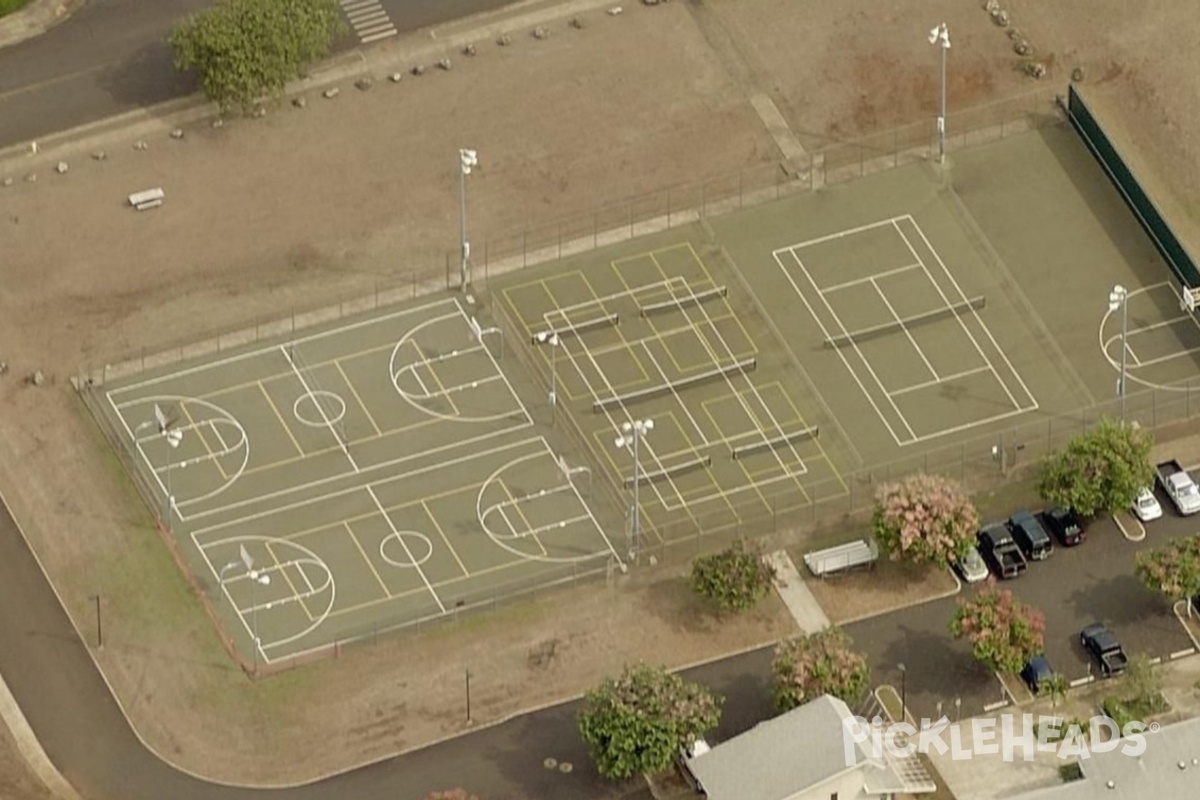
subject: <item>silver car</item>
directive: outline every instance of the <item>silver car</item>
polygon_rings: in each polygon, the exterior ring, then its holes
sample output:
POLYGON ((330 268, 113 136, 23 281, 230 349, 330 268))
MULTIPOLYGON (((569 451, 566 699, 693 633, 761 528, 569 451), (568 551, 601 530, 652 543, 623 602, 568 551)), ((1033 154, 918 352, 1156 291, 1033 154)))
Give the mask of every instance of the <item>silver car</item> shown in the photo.
POLYGON ((962 558, 958 559, 954 562, 954 569, 966 583, 976 583, 987 579, 989 571, 977 547, 971 546, 962 558))
POLYGON ((1161 518, 1163 514, 1162 508, 1151 489, 1145 488, 1139 493, 1132 506, 1133 512, 1141 522, 1149 522, 1161 518))

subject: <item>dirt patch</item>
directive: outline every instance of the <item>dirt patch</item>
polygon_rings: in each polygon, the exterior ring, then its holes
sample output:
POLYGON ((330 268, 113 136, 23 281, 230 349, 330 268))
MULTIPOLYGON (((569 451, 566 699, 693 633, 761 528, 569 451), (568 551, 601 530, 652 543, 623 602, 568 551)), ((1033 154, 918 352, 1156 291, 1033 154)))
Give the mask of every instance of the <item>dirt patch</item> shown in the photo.
POLYGON ((0 796, 8 800, 53 800, 54 796, 29 769, 17 748, 16 743, 6 726, 0 724, 0 796))
MULTIPOLYGON (((680 575, 648 588, 583 587, 422 634, 387 640, 253 685, 234 669, 117 465, 65 384, 65 375, 85 362, 239 326, 432 271, 440 274, 457 239, 457 146, 477 147, 482 164, 469 186, 473 237, 500 235, 655 189, 774 162, 780 157, 746 99, 752 91, 771 94, 806 146, 932 117, 937 106, 938 54, 922 42, 930 26, 945 20, 954 39, 948 101, 957 108, 1031 88, 1003 30, 991 24, 979 3, 851 0, 796 8, 787 0, 628 5, 619 18, 594 11, 581 31, 559 22, 545 41, 518 35, 506 49, 484 42, 476 59, 455 58, 455 68, 359 92, 346 85, 336 101, 310 97, 308 109, 273 108, 265 119, 189 129, 181 142, 162 136, 143 151, 115 138, 104 162, 78 157, 67 176, 51 173, 52 160, 23 159, 0 166, 17 183, 3 190, 4 285, 0 289, 0 356, 14 371, 0 382, 0 481, 76 620, 90 620, 89 594, 101 593, 108 604, 102 666, 142 734, 164 757, 228 781, 297 781, 463 730, 462 670, 475 669, 473 709, 481 722, 580 692, 627 660, 648 658, 678 665, 790 634, 793 624, 774 597, 756 614, 719 622, 694 605, 680 575), (168 191, 164 208, 140 215, 123 205, 128 193, 160 184, 168 191), (51 385, 33 390, 19 380, 37 368, 46 371, 51 385)), ((1198 82, 1188 59, 1199 22, 1186 2, 1163 2, 1132 12, 1083 0, 1013 2, 1012 17, 1046 58, 1056 82, 1079 63, 1152 155, 1150 165, 1186 203, 1196 197, 1198 82)), ((812 586, 832 618, 843 620, 949 589, 946 574, 904 574, 898 565, 881 564, 877 573, 812 586)), ((369 51, 377 76, 409 66, 403 41, 369 51)))
POLYGON ((832 623, 842 625, 892 610, 928 601, 956 591, 959 583, 946 571, 926 565, 919 566, 882 558, 873 569, 855 572, 823 579, 806 579, 807 585, 832 623))

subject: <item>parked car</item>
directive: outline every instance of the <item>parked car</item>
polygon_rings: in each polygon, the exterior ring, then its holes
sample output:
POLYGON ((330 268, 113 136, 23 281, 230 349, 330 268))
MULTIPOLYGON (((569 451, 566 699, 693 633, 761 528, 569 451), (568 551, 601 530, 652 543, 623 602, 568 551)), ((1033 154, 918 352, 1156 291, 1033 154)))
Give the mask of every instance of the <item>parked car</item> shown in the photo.
POLYGON ((1200 513, 1200 488, 1178 460, 1170 460, 1156 465, 1156 480, 1175 506, 1179 513, 1184 516, 1200 513))
POLYGON ((1148 522, 1156 520, 1162 517, 1163 513, 1162 508, 1152 490, 1147 487, 1140 492, 1134 501, 1132 507, 1132 511, 1139 520, 1143 522, 1148 522))
POLYGON ((1031 659, 1025 666, 1020 674, 1021 679, 1035 696, 1040 694, 1042 687, 1055 673, 1048 660, 1044 655, 1038 655, 1031 659))
POLYGON ((1005 523, 992 523, 987 525, 977 533, 978 549, 985 562, 996 576, 1001 579, 1014 579, 1027 570, 1027 562, 1020 548, 1014 540, 1011 531, 1005 523))
POLYGON ((1049 535, 1035 516, 1028 511, 1023 510, 1015 513, 1010 517, 1009 524, 1014 539, 1028 559, 1038 561, 1047 559, 1053 552, 1053 543, 1049 535))
POLYGON ((692 790, 698 793, 703 793, 704 789, 690 768, 691 762, 709 752, 711 748, 705 739, 701 737, 689 743, 680 744, 678 759, 680 771, 692 790))
POLYGON ((1078 515, 1074 511, 1057 507, 1047 510, 1043 515, 1045 525, 1063 546, 1068 547, 1077 546, 1086 540, 1086 529, 1078 515))
POLYGON ((1127 657, 1115 635, 1102 623, 1093 623, 1082 630, 1080 636, 1081 645, 1089 652, 1099 665, 1101 674, 1106 677, 1120 674, 1124 672, 1128 663, 1127 657))
POLYGON ((990 573, 977 547, 971 546, 962 557, 958 558, 952 562, 955 570, 965 583, 976 583, 987 579, 990 573))

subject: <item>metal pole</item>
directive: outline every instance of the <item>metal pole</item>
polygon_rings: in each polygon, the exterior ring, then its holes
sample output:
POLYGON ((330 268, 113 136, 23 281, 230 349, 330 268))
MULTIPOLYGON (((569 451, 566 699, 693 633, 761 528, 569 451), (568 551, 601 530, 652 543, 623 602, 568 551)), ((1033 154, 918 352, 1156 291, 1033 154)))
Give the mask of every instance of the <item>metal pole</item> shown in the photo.
POLYGON ((460 153, 460 231, 460 289, 465 292, 467 285, 468 253, 465 192, 465 181, 466 175, 465 166, 461 163, 462 157, 460 153))
POLYGON ((1123 293, 1122 300, 1122 339, 1121 368, 1120 390, 1121 412, 1122 423, 1126 422, 1127 366, 1127 327, 1128 317, 1127 313, 1128 303, 1128 295, 1123 293))
POLYGON ((632 554, 635 560, 639 550, 640 540, 640 448, 641 431, 636 424, 633 431, 634 471, 633 515, 633 531, 632 554))
POLYGON ((941 49, 941 113, 939 125, 939 163, 944 163, 945 157, 945 143, 947 120, 946 115, 947 111, 946 84, 946 76, 947 48, 943 42, 941 49))
POLYGON ((97 634, 97 649, 103 649, 103 636, 101 610, 101 598, 99 594, 95 594, 94 598, 96 618, 97 634))
POLYGON ((258 575, 253 573, 250 575, 252 582, 252 596, 251 600, 252 608, 253 650, 254 673, 257 674, 259 645, 260 641, 258 631, 258 605, 256 599, 257 593, 258 575))
POLYGON ((470 692, 471 686, 471 673, 468 668, 465 672, 466 704, 466 718, 469 723, 471 720, 471 696, 470 692))
POLYGON ((552 334, 551 343, 552 388, 551 389, 550 401, 552 413, 552 429, 556 424, 557 389, 556 366, 556 352, 559 344, 559 340, 556 334, 552 334))

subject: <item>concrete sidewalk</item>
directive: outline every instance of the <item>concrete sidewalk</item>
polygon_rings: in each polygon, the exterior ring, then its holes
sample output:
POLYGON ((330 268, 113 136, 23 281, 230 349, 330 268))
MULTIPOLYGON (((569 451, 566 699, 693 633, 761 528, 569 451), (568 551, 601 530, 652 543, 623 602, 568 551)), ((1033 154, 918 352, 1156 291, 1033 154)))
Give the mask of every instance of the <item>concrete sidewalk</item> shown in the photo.
POLYGON ((785 550, 779 550, 765 555, 766 560, 775 570, 775 588, 800 629, 806 634, 816 633, 830 626, 830 621, 816 599, 806 585, 790 557, 785 550))
POLYGON ((14 13, 0 19, 0 48, 14 45, 43 33, 64 21, 85 4, 85 0, 33 0, 29 5, 14 13))

